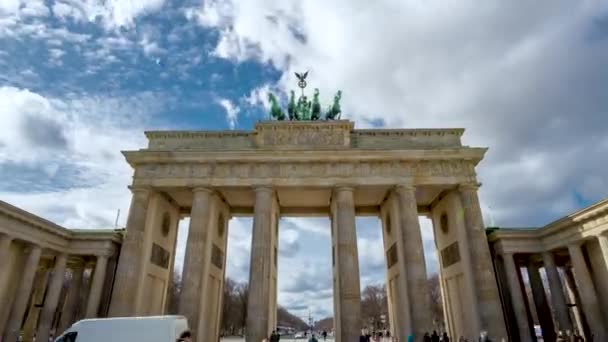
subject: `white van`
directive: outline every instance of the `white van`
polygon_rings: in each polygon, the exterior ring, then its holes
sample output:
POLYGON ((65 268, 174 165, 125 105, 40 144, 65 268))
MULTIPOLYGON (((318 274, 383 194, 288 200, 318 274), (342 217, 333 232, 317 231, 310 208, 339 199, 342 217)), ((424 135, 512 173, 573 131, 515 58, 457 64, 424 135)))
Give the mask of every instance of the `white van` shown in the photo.
POLYGON ((183 316, 150 316, 144 317, 105 318, 101 319, 87 319, 76 322, 60 336, 54 342, 132 342, 136 341, 157 342, 176 342, 182 333, 188 330, 188 326, 187 319, 183 316))

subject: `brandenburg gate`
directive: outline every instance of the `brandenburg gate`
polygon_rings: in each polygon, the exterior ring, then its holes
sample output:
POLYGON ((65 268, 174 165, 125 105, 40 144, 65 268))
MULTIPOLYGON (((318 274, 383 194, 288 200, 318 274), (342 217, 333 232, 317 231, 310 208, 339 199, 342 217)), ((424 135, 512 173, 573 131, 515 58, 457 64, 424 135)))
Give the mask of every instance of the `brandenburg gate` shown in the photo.
POLYGON ((166 304, 175 247, 175 237, 170 234, 180 217, 190 216, 179 309, 188 319, 197 341, 218 341, 225 271, 228 221, 232 216, 253 216, 246 341, 259 342, 276 327, 278 222, 281 216, 329 216, 331 220, 334 308, 336 341, 346 342, 357 341, 361 329, 360 282, 355 221, 356 216, 377 216, 381 218, 385 253, 390 322, 394 335, 404 342, 410 332, 420 336, 431 329, 430 300, 419 218, 422 214, 432 218, 441 264, 441 285, 450 335, 474 338, 483 329, 491 336, 507 336, 500 299, 478 199, 475 168, 487 149, 463 146, 461 140, 464 129, 355 129, 353 122, 345 120, 321 120, 317 121, 263 121, 256 124, 254 131, 155 131, 146 133, 149 143, 145 149, 123 152, 134 171, 131 205, 110 306, 110 316, 162 314, 166 304))

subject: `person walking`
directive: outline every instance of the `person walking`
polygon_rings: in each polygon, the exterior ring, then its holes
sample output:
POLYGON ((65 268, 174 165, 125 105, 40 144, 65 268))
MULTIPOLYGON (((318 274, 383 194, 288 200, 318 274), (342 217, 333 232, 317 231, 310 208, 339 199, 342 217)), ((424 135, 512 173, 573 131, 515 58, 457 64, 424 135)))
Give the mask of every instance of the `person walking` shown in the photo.
POLYGON ((449 342, 450 340, 447 334, 447 332, 444 332, 442 336, 442 342, 449 342))
POLYGON ((439 342, 439 336, 435 330, 434 330, 432 334, 431 335, 430 340, 431 338, 431 342, 439 342))

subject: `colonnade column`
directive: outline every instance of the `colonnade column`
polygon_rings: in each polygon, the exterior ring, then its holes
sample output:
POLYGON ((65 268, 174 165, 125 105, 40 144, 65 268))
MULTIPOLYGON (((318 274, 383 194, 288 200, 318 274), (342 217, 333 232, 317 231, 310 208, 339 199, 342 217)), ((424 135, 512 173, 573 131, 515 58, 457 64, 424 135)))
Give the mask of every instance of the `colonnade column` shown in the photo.
POLYGON ((566 300, 560 277, 555 263, 553 254, 550 252, 544 252, 542 256, 550 290, 552 307, 555 312, 558 329, 562 331, 568 330, 572 331, 572 325, 570 321, 566 300))
POLYGON ((463 209, 465 227, 469 243, 470 252, 470 259, 473 267, 475 284, 477 294, 476 303, 479 314, 481 329, 486 330, 492 338, 499 339, 507 336, 507 333, 500 298, 488 243, 477 191, 479 185, 475 183, 461 184, 459 190, 460 198, 462 203, 463 209))
POLYGON ((147 212, 150 196, 150 190, 145 188, 138 188, 132 187, 132 198, 127 222, 126 233, 123 241, 119 258, 119 262, 116 274, 109 313, 111 317, 129 316, 134 313, 135 307, 136 293, 140 279, 140 271, 143 266, 143 259, 142 261, 144 236, 146 224, 147 212))
POLYGON ((262 186, 254 188, 255 197, 250 265, 249 286, 247 313, 247 321, 246 342, 257 342, 267 338, 269 334, 270 310, 270 293, 272 277, 272 258, 273 254, 272 237, 272 220, 274 195, 274 191, 271 187, 262 186))
POLYGON ((97 259, 94 270, 88 298, 85 316, 87 318, 92 318, 97 317, 104 283, 107 269, 108 257, 104 255, 99 255, 97 259))
POLYGON ((603 258, 605 267, 608 269, 608 232, 604 232, 597 236, 597 237, 600 248, 603 258))
POLYGON ((198 325, 200 320, 202 296, 202 291, 201 287, 203 270, 202 269, 206 264, 204 261, 206 254, 205 248, 206 244, 209 226, 210 207, 213 194, 212 190, 204 188, 195 188, 193 191, 193 198, 185 256, 182 277, 182 288, 180 296, 179 309, 179 313, 185 316, 188 320, 190 326, 196 336, 199 332, 198 325))
POLYGON ((578 291, 581 301, 583 311, 592 334, 594 334, 595 341, 604 341, 607 337, 600 309, 597 298, 597 294, 590 274, 582 252, 580 244, 570 244, 568 249, 574 270, 576 283, 578 287, 578 291))
POLYGON ((347 342, 359 340, 361 325, 361 298, 356 231, 354 195, 354 189, 346 186, 340 186, 333 191, 332 198, 332 225, 335 225, 335 232, 333 236, 335 249, 335 261, 336 265, 334 272, 337 293, 334 293, 335 306, 338 310, 334 322, 337 333, 336 342, 347 342))
POLYGON ((0 336, 2 336, 3 331, 10 313, 10 307, 11 301, 9 301, 9 289, 11 289, 11 286, 9 286, 9 272, 11 272, 11 267, 7 264, 9 259, 10 249, 13 239, 10 235, 0 235, 0 260, 4 260, 4 263, 2 267, 0 267, 0 300, 5 300, 4 305, 0 309, 0 336))
POLYGON ((542 329, 543 341, 554 341, 556 337, 554 324, 553 323, 552 314, 548 304, 545 291, 540 274, 538 265, 532 263, 528 265, 528 270, 529 280, 536 310, 540 325, 542 329))
POLYGON ((72 270, 72 277, 69 285, 66 299, 62 313, 60 319, 59 332, 66 330, 75 320, 77 311, 82 283, 84 269, 84 265, 76 265, 72 270))
POLYGON ((57 308, 61 291, 65 277, 65 273, 67 261, 67 254, 62 253, 57 256, 55 260, 55 264, 53 268, 52 275, 44 303, 37 332, 36 339, 40 341, 48 341, 51 327, 57 308))
POLYGON ((396 189, 398 204, 399 223, 403 245, 404 262, 406 267, 406 278, 411 320, 411 329, 415 339, 420 339, 426 332, 431 331, 430 298, 422 239, 417 208, 417 203, 415 195, 415 188, 410 185, 398 185, 396 189))
POLYGON ((30 247, 30 248, 17 291, 4 337, 4 341, 17 341, 20 333, 21 323, 27 307, 39 262, 42 250, 40 246, 35 245, 30 247))
POLYGON ((530 329, 528 321, 528 316, 519 278, 519 270, 515 263, 513 254, 504 252, 503 257, 505 267, 505 271, 507 276, 511 301, 518 328, 519 340, 522 342, 532 342, 532 338, 530 334, 530 329))

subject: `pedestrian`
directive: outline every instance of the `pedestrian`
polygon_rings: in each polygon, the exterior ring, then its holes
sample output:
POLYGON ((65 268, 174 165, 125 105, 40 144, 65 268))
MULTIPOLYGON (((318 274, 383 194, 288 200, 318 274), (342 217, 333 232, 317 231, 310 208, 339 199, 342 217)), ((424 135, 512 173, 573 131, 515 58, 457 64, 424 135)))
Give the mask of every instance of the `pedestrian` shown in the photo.
POLYGON ((425 332, 424 336, 423 337, 423 342, 432 342, 431 338, 428 332, 425 332))
POLYGON ((311 333, 311 339, 310 337, 309 342, 318 342, 318 341, 313 333, 311 333))
POLYGON ((182 332, 177 340, 177 342, 190 342, 192 341, 191 336, 191 332, 187 330, 183 332, 182 332))
POLYGON ((409 334, 407 340, 407 342, 414 342, 414 336, 413 334, 409 334))
POLYGON ((489 339, 488 335, 486 331, 481 331, 480 333, 479 342, 491 342, 490 337, 489 339))
POLYGON ((442 336, 442 342, 449 342, 450 340, 447 334, 447 332, 444 332, 442 336))
POLYGON ((327 337, 327 332, 325 330, 322 332, 323 340, 325 341, 327 337))
POLYGON ((368 342, 367 337, 364 330, 361 330, 361 333, 359 338, 359 342, 368 342))
POLYGON ((439 336, 435 330, 434 329, 433 334, 432 332, 430 339, 431 337, 431 342, 439 342, 439 336))

